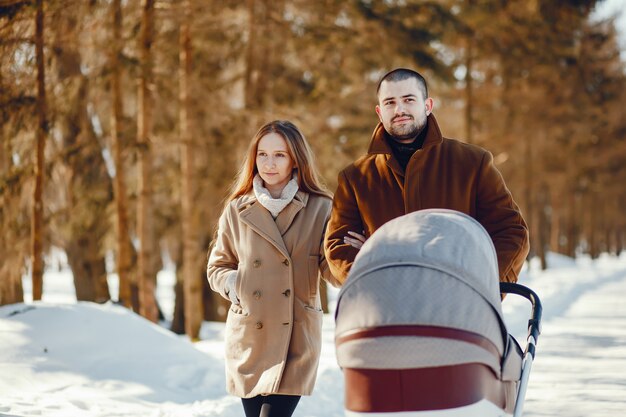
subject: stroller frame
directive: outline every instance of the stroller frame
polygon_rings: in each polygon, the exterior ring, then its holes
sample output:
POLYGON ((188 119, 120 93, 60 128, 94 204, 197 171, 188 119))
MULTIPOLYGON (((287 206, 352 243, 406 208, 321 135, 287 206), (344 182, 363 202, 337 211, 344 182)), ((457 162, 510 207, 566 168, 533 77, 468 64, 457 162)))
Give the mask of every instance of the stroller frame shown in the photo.
POLYGON ((529 300, 532 306, 531 317, 528 323, 528 328, 527 343, 524 352, 522 366, 522 374, 518 388, 516 401, 513 416, 516 417, 521 417, 530 373, 535 356, 536 346, 541 330, 542 305, 540 299, 534 291, 527 287, 519 284, 503 282, 500 285, 500 291, 504 294, 512 294, 519 295, 529 300))

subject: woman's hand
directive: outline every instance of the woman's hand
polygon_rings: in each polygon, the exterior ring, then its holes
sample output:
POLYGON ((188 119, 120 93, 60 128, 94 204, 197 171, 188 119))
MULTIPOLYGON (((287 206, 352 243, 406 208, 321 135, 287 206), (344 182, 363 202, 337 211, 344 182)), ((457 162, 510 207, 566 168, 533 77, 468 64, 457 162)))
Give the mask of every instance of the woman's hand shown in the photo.
POLYGON ((365 236, 356 232, 348 231, 348 236, 344 237, 344 243, 348 244, 352 246, 358 250, 361 248, 366 240, 365 236))
POLYGON ((232 304, 236 305, 240 305, 240 301, 237 292, 236 294, 237 272, 236 270, 234 271, 230 271, 226 279, 226 285, 225 292, 228 296, 232 304))

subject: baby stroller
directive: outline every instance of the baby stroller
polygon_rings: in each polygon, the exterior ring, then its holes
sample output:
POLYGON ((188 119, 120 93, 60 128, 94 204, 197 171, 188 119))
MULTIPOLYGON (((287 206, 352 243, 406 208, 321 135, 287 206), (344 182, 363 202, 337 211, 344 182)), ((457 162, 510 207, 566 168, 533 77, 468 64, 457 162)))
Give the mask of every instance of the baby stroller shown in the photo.
POLYGON ((336 311, 336 351, 338 363, 343 369, 345 386, 346 416, 459 417, 491 417, 520 416, 539 331, 542 305, 534 292, 519 284, 499 283, 496 253, 491 238, 479 223, 467 215, 452 210, 430 209, 411 213, 388 222, 369 238, 359 252, 346 283, 339 293, 336 311), (530 300, 533 306, 529 329, 528 343, 524 352, 506 329, 501 308, 501 292, 521 295, 530 300))

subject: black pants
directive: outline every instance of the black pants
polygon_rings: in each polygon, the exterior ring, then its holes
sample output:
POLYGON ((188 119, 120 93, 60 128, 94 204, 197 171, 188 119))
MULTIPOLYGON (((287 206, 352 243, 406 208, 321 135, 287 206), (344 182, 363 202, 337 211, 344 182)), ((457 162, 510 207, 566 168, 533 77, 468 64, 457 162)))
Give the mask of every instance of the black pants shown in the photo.
POLYGON ((246 417, 291 417, 301 397, 300 396, 282 395, 274 395, 262 396, 261 395, 251 398, 242 398, 242 401, 246 417))

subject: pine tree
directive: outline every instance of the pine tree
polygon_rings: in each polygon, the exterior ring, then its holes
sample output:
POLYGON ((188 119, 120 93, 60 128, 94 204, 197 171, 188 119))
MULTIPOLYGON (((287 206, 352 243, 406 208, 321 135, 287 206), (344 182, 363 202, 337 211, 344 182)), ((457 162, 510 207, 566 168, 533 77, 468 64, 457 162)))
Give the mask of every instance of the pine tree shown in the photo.
POLYGON ((127 195, 125 177, 126 172, 123 159, 124 151, 122 125, 123 109, 121 85, 121 64, 119 58, 121 54, 122 28, 122 15, 121 0, 113 0, 111 4, 112 30, 112 39, 110 48, 111 94, 112 110, 110 119, 111 127, 111 140, 115 170, 114 191, 116 218, 115 229, 116 233, 117 267, 119 282, 119 292, 118 301, 127 307, 131 307, 131 279, 130 275, 131 261, 131 252, 129 234, 127 195))
POLYGON ((43 200, 44 176, 44 153, 46 138, 48 134, 47 108, 46 97, 44 43, 44 11, 43 0, 36 0, 35 33, 35 45, 37 68, 37 102, 36 107, 38 120, 36 132, 36 160, 34 173, 35 177, 35 186, 33 192, 31 231, 31 248, 33 300, 41 300, 43 291, 43 246, 44 222, 43 215, 44 211, 43 200))
POLYGON ((194 207, 194 180, 195 176, 194 161, 195 148, 191 126, 190 115, 191 111, 189 97, 192 66, 192 47, 190 31, 190 1, 186 0, 181 6, 183 9, 180 29, 179 110, 179 116, 181 152, 181 195, 183 243, 183 255, 185 302, 185 314, 186 334, 193 340, 199 339, 199 333, 202 321, 202 282, 204 277, 198 270, 198 260, 202 259, 198 250, 197 233, 197 224, 194 207))
POLYGON ((139 313, 144 317, 154 322, 157 322, 158 312, 155 300, 155 277, 150 274, 150 267, 153 260, 154 239, 152 197, 152 150, 151 139, 152 107, 153 103, 150 89, 152 85, 152 48, 154 25, 154 0, 142 0, 142 6, 141 35, 139 40, 140 64, 137 125, 137 141, 139 173, 139 191, 137 225, 140 243, 138 267, 139 313))

